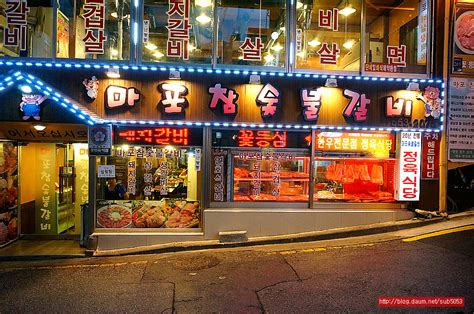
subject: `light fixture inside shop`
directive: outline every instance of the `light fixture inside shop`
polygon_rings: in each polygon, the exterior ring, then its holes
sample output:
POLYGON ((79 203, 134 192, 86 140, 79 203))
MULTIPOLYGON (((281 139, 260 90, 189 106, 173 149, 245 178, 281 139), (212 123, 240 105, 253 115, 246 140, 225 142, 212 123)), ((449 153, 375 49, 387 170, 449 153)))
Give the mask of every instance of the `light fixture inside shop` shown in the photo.
POLYGON ((109 67, 106 73, 107 77, 112 78, 120 78, 120 73, 119 68, 115 68, 111 67, 110 69, 109 67))
POLYGON ((276 43, 275 45, 271 47, 272 50, 277 51, 277 52, 282 50, 283 49, 283 45, 282 47, 279 43, 276 43))
POLYGON ((118 56, 119 53, 117 49, 111 49, 111 55, 114 56, 118 56))
POLYGON ((303 7, 303 3, 299 1, 297 1, 296 7, 297 9, 301 9, 303 7))
POLYGON ((260 76, 261 75, 252 74, 251 76, 250 74, 249 84, 259 84, 261 83, 260 76))
POLYGON ((191 52, 195 50, 196 48, 194 45, 190 44, 188 44, 188 51, 191 52))
POLYGON ((347 49, 351 49, 354 46, 355 42, 354 40, 350 40, 346 41, 343 45, 343 47, 347 49))
POLYGON ((32 88, 30 86, 26 85, 22 85, 21 84, 20 89, 22 92, 23 93, 27 94, 32 93, 32 88))
POLYGON ((196 6, 203 7, 207 7, 212 5, 212 1, 210 0, 196 0, 195 2, 196 6))
POLYGON ((301 51, 296 54, 296 55, 301 58, 304 58, 305 56, 305 52, 303 51, 301 51))
POLYGON ((272 32, 271 34, 271 38, 275 40, 278 39, 279 35, 277 32, 272 32))
POLYGON ((202 14, 197 17, 196 18, 197 21, 201 24, 206 24, 210 22, 211 20, 212 19, 208 16, 204 14, 202 14))
POLYGON ((156 45, 152 43, 147 43, 145 46, 145 48, 149 49, 147 50, 152 50, 152 51, 157 49, 158 48, 157 45, 156 45))
POLYGON ((33 128, 38 131, 42 131, 46 129, 46 126, 44 125, 39 124, 35 124, 34 126, 33 124, 33 128))
POLYGON ((327 78, 325 83, 325 87, 332 88, 336 88, 338 86, 337 81, 337 79, 331 78, 327 78))
POLYGON ((339 10, 339 14, 341 14, 347 17, 348 16, 356 12, 356 9, 349 5, 348 5, 341 10, 339 10))
POLYGON ((267 63, 271 62, 275 60, 274 56, 272 54, 269 54, 265 55, 264 59, 267 63))
POLYGON ((165 55, 159 51, 157 51, 153 53, 153 56, 158 59, 163 57, 165 55))
POLYGON ((308 44, 309 46, 314 47, 318 46, 322 43, 316 39, 314 39, 308 42, 308 44))
POLYGON ((406 90, 411 91, 420 91, 419 84, 414 82, 410 82, 407 87, 406 90))

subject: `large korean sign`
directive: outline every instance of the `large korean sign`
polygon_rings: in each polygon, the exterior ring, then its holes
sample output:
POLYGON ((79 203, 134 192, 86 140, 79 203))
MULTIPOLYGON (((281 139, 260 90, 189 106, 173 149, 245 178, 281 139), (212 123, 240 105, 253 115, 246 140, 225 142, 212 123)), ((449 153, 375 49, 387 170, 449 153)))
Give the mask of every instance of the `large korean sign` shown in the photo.
POLYGON ((189 60, 189 55, 188 48, 190 36, 190 31, 192 27, 190 19, 190 0, 168 0, 169 9, 166 13, 167 17, 167 25, 166 27, 168 31, 167 49, 166 56, 171 57, 181 58, 184 60, 189 60))
POLYGON ((38 188, 36 194, 36 200, 35 204, 36 208, 36 233, 41 234, 55 234, 57 230, 57 220, 55 206, 56 208, 55 189, 55 179, 54 174, 56 170, 56 150, 54 144, 41 144, 38 149, 38 188))
POLYGON ((457 78, 453 77, 450 82, 450 103, 448 123, 448 133, 449 139, 448 154, 448 158, 450 161, 461 162, 472 162, 474 159, 474 79, 462 78, 457 78))
POLYGON ((474 33, 472 29, 473 28, 474 12, 474 5, 466 3, 461 4, 456 4, 454 12, 453 48, 452 59, 452 69, 453 73, 472 74, 474 73, 474 33))
POLYGON ((419 201, 420 186, 422 150, 421 147, 422 136, 421 132, 400 132, 397 160, 397 166, 395 190, 395 199, 402 201, 419 201))

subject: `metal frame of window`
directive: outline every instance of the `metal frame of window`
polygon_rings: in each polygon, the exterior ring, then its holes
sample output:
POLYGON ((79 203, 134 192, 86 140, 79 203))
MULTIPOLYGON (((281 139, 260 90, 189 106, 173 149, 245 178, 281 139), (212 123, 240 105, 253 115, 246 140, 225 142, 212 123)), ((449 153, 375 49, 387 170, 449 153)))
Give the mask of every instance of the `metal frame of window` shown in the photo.
MULTIPOLYGON (((361 19, 361 46, 360 67, 359 71, 324 71, 313 69, 303 69, 296 66, 295 42, 296 38, 296 0, 286 0, 285 43, 285 59, 283 67, 279 67, 256 65, 217 64, 218 50, 218 41, 217 37, 219 24, 217 8, 218 0, 213 0, 213 30, 211 63, 148 62, 143 62, 142 56, 143 18, 145 4, 143 0, 130 0, 130 14, 131 18, 130 29, 130 50, 129 60, 103 60, 64 58, 56 58, 57 42, 53 39, 51 59, 45 58, 20 57, 10 58, 0 58, 0 61, 17 63, 56 62, 75 64, 105 64, 112 66, 147 67, 164 67, 182 69, 187 67, 209 69, 225 72, 231 72, 236 70, 252 72, 291 73, 307 75, 312 74, 334 76, 342 75, 357 76, 428 78, 432 76, 432 66, 433 50, 431 46, 433 38, 432 32, 433 0, 427 0, 428 10, 428 31, 430 35, 427 39, 427 60, 425 73, 387 73, 364 71, 364 64, 366 49, 365 27, 366 1, 362 0, 361 19)), ((57 38, 57 13, 58 5, 57 1, 52 1, 53 13, 53 38, 57 38)))

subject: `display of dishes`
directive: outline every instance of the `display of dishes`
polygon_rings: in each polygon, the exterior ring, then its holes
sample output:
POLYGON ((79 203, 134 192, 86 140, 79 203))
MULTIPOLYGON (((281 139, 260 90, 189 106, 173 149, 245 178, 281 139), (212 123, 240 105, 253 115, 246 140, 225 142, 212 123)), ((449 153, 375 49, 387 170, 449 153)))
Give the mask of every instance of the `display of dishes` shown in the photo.
POLYGON ((456 44, 459 49, 465 53, 470 54, 474 54, 474 11, 465 12, 458 17, 455 23, 454 30, 455 34, 454 39, 456 44))
POLYGON ((109 205, 102 207, 97 210, 97 221, 99 225, 104 228, 123 228, 127 227, 131 224, 132 220, 132 215, 131 210, 127 207, 119 205, 113 204, 114 205, 109 205))

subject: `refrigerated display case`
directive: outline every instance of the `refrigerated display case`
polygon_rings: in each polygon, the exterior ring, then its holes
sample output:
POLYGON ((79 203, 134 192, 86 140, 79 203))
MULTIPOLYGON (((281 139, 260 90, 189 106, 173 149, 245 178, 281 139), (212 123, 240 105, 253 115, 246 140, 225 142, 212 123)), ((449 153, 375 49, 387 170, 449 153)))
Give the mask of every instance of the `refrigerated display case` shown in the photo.
POLYGON ((330 157, 316 157, 314 163, 314 202, 370 202, 395 202, 394 195, 395 169, 395 158, 374 158, 364 157, 360 158, 330 157))
POLYGON ((247 158, 242 156, 242 154, 232 154, 232 167, 233 187, 232 200, 235 202, 254 202, 269 201, 292 202, 308 202, 309 196, 309 180, 310 158, 303 155, 293 155, 290 153, 282 158, 276 158, 261 156, 263 158, 247 158))

